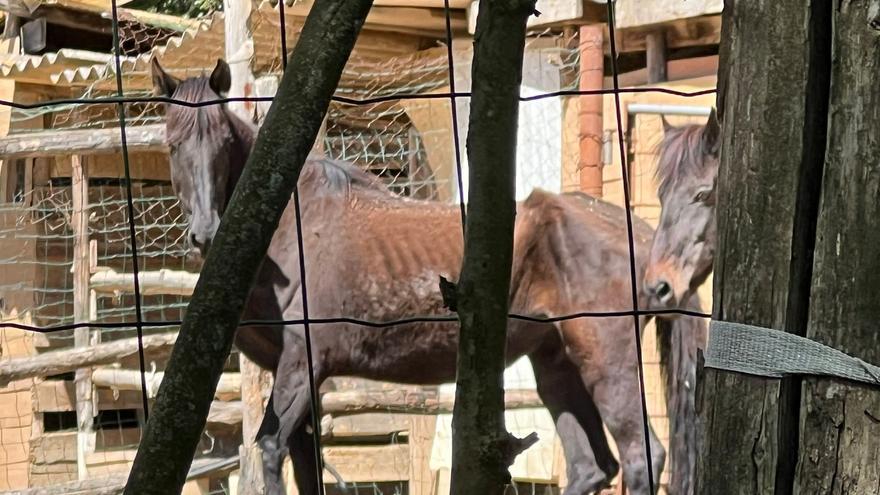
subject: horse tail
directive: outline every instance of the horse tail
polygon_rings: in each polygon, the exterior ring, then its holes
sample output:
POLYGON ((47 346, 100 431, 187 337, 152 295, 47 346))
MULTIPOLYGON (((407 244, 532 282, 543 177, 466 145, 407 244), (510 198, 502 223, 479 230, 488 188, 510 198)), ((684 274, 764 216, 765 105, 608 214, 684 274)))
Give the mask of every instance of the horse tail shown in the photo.
MULTIPOLYGON (((707 326, 701 317, 681 316, 672 320, 656 318, 657 338, 661 364, 661 374, 665 383, 666 402, 669 421, 669 467, 670 475, 668 489, 669 495, 692 495, 694 490, 696 455, 697 416, 695 406, 695 391, 697 356, 698 349, 704 349, 707 341, 707 326)), ((699 300, 695 294, 690 309, 699 309, 699 300)))

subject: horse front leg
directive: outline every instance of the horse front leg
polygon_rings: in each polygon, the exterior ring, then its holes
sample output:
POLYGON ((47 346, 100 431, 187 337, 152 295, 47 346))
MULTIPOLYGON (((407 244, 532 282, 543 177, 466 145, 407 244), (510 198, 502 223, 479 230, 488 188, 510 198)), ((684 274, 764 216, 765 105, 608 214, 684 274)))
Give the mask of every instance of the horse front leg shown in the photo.
POLYGON ((565 353, 562 343, 557 334, 553 334, 548 342, 529 356, 534 370, 539 395, 553 418, 565 454, 567 473, 567 485, 563 495, 589 495, 607 487, 619 470, 619 466, 610 449, 605 435, 600 415, 580 376, 578 369, 565 353))
MULTIPOLYGON (((281 495, 285 492, 282 476, 283 461, 289 446, 293 463, 295 479, 300 494, 318 493, 318 483, 314 451, 314 436, 308 432, 311 405, 310 380, 307 368, 304 346, 299 342, 291 342, 290 335, 285 335, 285 352, 282 356, 277 369, 270 402, 258 435, 258 442, 263 452, 263 469, 267 495, 281 495)), ((315 374, 315 388, 319 387, 322 381, 320 352, 316 352, 313 367, 315 374)))

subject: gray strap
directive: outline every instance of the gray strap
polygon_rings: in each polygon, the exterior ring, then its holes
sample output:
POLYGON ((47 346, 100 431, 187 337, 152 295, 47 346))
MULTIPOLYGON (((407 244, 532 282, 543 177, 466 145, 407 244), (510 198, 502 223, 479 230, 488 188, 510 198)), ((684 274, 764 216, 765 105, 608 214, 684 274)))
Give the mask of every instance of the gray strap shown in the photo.
POLYGON ((743 324, 712 320, 710 324, 709 340, 705 356, 705 367, 768 377, 779 378, 792 375, 810 375, 835 377, 880 386, 880 367, 876 366, 810 339, 772 329, 743 324))

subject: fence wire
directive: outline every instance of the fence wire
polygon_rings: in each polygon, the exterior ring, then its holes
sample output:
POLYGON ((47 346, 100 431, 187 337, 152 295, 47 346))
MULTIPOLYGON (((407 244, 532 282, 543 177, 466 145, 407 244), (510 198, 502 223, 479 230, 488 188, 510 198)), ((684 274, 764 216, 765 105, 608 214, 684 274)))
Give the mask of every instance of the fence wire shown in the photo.
MULTIPOLYGON (((119 290, 94 293, 92 312, 88 322, 73 322, 71 199, 70 184, 55 180, 23 191, 8 204, 0 205, 0 218, 8 219, 0 231, 0 240, 11 239, 23 249, 4 250, 0 264, 31 268, 36 275, 17 284, 0 286, 0 292, 32 293, 32 302, 16 303, 28 313, 29 322, 0 322, 0 327, 32 331, 21 339, 45 338, 38 347, 49 349, 70 347, 76 328, 99 329, 102 340, 114 340, 179 329, 189 296, 145 293, 140 288, 139 270, 171 269, 184 273, 197 273, 200 265, 184 242, 186 219, 167 179, 155 182, 133 179, 128 151, 123 144, 124 178, 91 182, 89 189, 89 238, 95 240, 94 261, 101 273, 133 274, 134 291, 119 290)), ((446 52, 417 62, 403 58, 383 67, 375 60, 352 58, 328 112, 328 125, 322 141, 327 155, 354 163, 384 179, 391 189, 402 196, 447 201, 457 194, 464 223, 465 207, 457 101, 471 97, 470 92, 457 90, 454 76, 457 67, 453 48, 449 5, 446 1, 446 52), (439 175, 432 169, 424 142, 434 138, 430 130, 420 131, 410 116, 419 103, 439 99, 449 101, 456 173, 439 175)), ((0 105, 12 108, 12 122, 20 123, 43 118, 54 132, 63 129, 119 129, 124 143, 126 126, 162 123, 164 103, 199 106, 232 102, 271 103, 272 96, 226 98, 195 104, 150 95, 149 90, 124 88, 124 57, 136 56, 172 39, 175 33, 120 19, 113 0, 114 54, 108 76, 83 87, 79 96, 32 103, 0 101, 0 105)), ((113 400, 121 403, 118 409, 100 411, 95 421, 96 441, 106 456, 108 451, 137 445, 149 404, 147 378, 161 370, 161 364, 145 359, 143 342, 138 342, 140 391, 112 389, 113 400)), ((686 92, 662 88, 622 88, 618 87, 612 1, 608 3, 613 89, 578 91, 576 76, 564 81, 557 90, 520 98, 524 102, 567 96, 614 95, 624 178, 629 176, 620 118, 620 94, 657 92, 689 98, 709 94, 715 90, 686 92)), ((511 314, 514 319, 541 322, 558 322, 576 318, 632 317, 635 322, 636 342, 640 346, 638 317, 671 313, 708 318, 706 313, 681 310, 649 311, 638 308, 629 182, 623 181, 633 297, 632 308, 615 311, 588 311, 548 318, 511 314)), ((241 325, 313 325, 349 323, 378 328, 418 322, 458 321, 454 314, 387 321, 370 321, 351 318, 309 318, 308 312, 300 319, 277 321, 248 321, 241 325)), ((546 53, 560 72, 577 73, 579 52, 564 34, 546 30, 530 33, 530 44, 556 37, 558 43, 546 53)), ((234 455, 229 439, 242 432, 208 427, 204 435, 202 455, 234 455)), ((50 410, 59 405, 40 405, 43 415, 42 431, 68 431, 76 426, 76 412, 50 410)), ((354 493, 408 493, 404 481, 353 482, 354 493)), ((269 73, 283 68, 288 52, 284 3, 279 4, 280 53, 268 57, 269 73)), ((646 446, 650 449, 641 347, 637 351, 646 446)), ((507 493, 559 493, 555 487, 516 482, 507 493)), ((72 466, 65 472, 39 474, 49 483, 68 480, 72 466)), ((76 444, 62 442, 57 457, 68 459, 76 444)), ((213 480, 207 493, 228 493, 229 486, 213 480)), ((229 359, 228 370, 238 371, 236 359, 229 359)), ((70 377, 62 376, 46 380, 64 383, 70 377)), ((318 395, 313 377, 313 404, 318 395)), ((331 483, 325 493, 337 493, 331 483)), ((306 260, 301 259, 303 281, 306 260)))

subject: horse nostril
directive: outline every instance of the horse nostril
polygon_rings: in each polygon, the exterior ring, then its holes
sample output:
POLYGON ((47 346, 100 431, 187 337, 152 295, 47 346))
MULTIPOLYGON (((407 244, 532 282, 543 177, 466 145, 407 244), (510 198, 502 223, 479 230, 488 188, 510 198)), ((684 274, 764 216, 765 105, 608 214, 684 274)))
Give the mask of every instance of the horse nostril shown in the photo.
POLYGON ((664 281, 659 281, 654 289, 655 296, 662 302, 667 302, 671 299, 672 295, 672 288, 668 282, 664 281))

